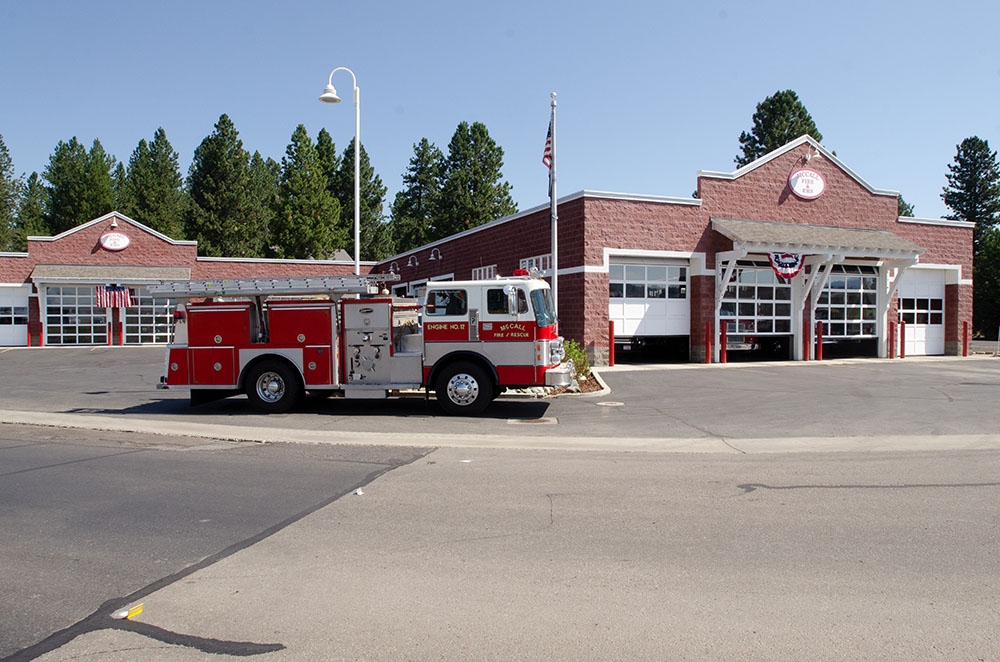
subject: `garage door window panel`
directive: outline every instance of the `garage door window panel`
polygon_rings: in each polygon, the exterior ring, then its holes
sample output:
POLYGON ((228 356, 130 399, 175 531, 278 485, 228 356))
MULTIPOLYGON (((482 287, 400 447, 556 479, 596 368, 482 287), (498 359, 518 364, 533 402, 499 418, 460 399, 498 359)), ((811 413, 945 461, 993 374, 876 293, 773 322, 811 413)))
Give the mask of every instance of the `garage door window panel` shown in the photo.
POLYGON ((143 287, 131 288, 132 307, 124 309, 125 340, 126 344, 161 344, 169 342, 173 315, 177 303, 172 300, 155 299, 150 296, 147 289, 143 287))
POLYGON ((853 338, 874 337, 877 332, 877 272, 875 267, 864 265, 835 265, 826 287, 818 298, 815 313, 815 321, 829 322, 824 330, 825 336, 833 338, 853 338))
POLYGON ((95 299, 94 288, 90 286, 80 287, 64 287, 47 288, 46 297, 47 325, 46 340, 48 344, 56 345, 93 344, 104 344, 107 340, 107 317, 104 309, 95 309, 95 299))
POLYGON ((725 289, 720 308, 720 317, 726 318, 727 333, 788 334, 791 329, 791 290, 790 281, 777 276, 767 262, 740 261, 730 282, 725 289))

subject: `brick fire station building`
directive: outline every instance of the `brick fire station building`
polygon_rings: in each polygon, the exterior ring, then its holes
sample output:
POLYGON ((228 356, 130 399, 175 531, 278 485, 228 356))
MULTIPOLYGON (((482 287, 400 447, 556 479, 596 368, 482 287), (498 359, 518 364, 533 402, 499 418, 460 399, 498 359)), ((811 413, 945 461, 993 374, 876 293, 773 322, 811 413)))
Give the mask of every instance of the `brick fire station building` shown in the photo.
POLYGON ((197 242, 174 240, 115 211, 53 237, 29 237, 27 253, 0 253, 0 346, 113 345, 153 344, 169 342, 174 302, 151 299, 145 285, 162 280, 241 278, 253 277, 346 275, 353 274, 353 263, 345 253, 343 260, 311 261, 198 257, 197 242))
MULTIPOLYGON (((561 334, 582 343, 597 366, 609 361, 612 329, 616 342, 662 348, 692 361, 719 360, 723 330, 729 347, 768 350, 779 358, 798 359, 813 357, 820 333, 826 346, 862 356, 886 356, 901 349, 908 355, 960 354, 964 324, 972 318, 972 223, 897 217, 897 192, 875 188, 811 138, 805 136, 733 172, 698 172, 696 198, 581 191, 558 200, 558 308, 561 334)), ((131 344, 167 342, 171 303, 151 300, 143 286, 158 279, 351 274, 352 261, 284 261, 197 257, 196 242, 173 240, 119 214, 109 214, 54 237, 29 238, 28 253, 0 254, 0 345, 131 344)), ((463 280, 509 274, 520 268, 535 268, 551 279, 552 259, 548 204, 480 226, 377 263, 363 263, 364 271, 398 274, 393 292, 418 295, 428 280, 463 280)))

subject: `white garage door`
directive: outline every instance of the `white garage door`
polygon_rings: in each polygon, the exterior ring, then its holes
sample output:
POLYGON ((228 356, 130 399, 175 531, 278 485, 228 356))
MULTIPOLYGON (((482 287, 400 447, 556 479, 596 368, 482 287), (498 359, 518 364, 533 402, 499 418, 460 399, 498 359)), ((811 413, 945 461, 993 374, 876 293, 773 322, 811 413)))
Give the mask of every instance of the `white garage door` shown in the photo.
POLYGON ((0 286, 0 346, 27 346, 28 314, 28 302, 31 286, 0 286))
POLYGON ((904 272, 899 288, 899 321, 905 321, 905 355, 944 355, 944 317, 945 275, 944 271, 910 268, 904 272))
POLYGON ((688 289, 688 278, 689 268, 687 264, 656 261, 637 261, 623 262, 612 261, 609 266, 609 319, 614 322, 615 337, 686 336, 690 334, 690 311, 688 289))

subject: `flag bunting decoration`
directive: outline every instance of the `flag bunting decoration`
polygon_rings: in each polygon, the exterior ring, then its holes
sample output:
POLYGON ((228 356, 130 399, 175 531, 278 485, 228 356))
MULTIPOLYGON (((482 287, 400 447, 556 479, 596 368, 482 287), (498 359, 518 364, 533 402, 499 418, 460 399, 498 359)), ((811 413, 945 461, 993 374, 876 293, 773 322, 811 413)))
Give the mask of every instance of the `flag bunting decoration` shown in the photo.
POLYGON ((791 279, 800 272, 804 265, 804 256, 801 254, 779 253, 768 253, 768 255, 771 266, 776 275, 786 279, 791 279))
POLYGON ((113 308, 125 308, 133 305, 129 288, 119 285, 103 285, 96 288, 96 307, 113 308))

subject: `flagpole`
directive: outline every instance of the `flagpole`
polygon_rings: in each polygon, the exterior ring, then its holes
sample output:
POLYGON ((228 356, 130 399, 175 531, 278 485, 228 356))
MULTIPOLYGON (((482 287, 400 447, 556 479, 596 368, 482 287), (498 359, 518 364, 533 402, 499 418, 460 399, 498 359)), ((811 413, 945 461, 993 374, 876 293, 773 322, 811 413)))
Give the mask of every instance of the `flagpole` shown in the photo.
POLYGON ((557 235, 558 219, 557 205, 556 146, 556 92, 551 92, 551 153, 550 182, 550 215, 551 237, 552 287, 553 306, 558 318, 558 239, 557 235))

